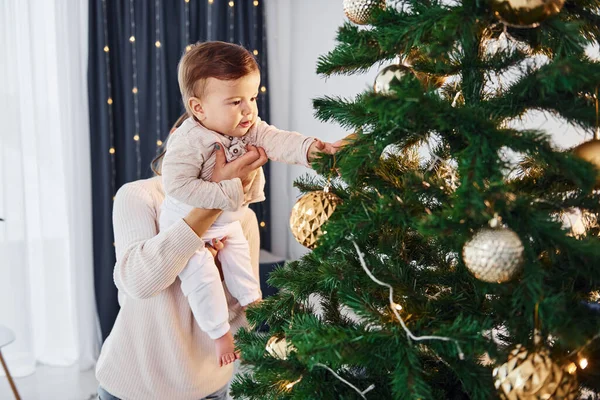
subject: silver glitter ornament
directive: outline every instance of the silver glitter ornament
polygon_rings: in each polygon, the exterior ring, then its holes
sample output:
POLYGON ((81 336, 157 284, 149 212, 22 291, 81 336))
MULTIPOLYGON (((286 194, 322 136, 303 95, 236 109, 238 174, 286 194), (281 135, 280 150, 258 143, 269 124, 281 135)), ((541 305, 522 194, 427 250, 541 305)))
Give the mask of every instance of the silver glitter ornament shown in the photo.
POLYGON ((479 230, 475 234, 463 247, 463 259, 466 266, 473 275, 478 279, 487 282, 495 282, 499 283, 506 282, 512 279, 522 269, 524 247, 519 237, 514 231, 509 228, 499 226, 499 218, 496 217, 490 221, 490 228, 486 227, 479 230))
POLYGON ((394 64, 386 67, 381 70, 376 77, 374 85, 374 91, 381 94, 388 95, 394 93, 390 87, 391 81, 395 78, 399 80, 408 73, 412 73, 412 70, 408 66, 394 64))
POLYGON ((343 7, 345 15, 353 22, 357 24, 363 25, 367 23, 371 17, 373 12, 377 8, 384 9, 386 4, 385 0, 343 0, 343 7))

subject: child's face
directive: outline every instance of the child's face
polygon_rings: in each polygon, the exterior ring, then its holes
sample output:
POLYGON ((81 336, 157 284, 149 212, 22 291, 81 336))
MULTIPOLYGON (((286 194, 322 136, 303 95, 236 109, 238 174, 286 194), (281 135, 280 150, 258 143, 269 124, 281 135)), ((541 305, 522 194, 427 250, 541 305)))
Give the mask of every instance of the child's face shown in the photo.
MULTIPOLYGON (((257 97, 260 83, 260 73, 256 71, 233 81, 227 81, 214 78, 207 78, 204 95, 200 101, 197 118, 207 128, 225 135, 236 137, 241 137, 245 135, 256 121, 258 112, 256 97, 257 97)), ((193 107, 195 115, 197 108, 193 107)))

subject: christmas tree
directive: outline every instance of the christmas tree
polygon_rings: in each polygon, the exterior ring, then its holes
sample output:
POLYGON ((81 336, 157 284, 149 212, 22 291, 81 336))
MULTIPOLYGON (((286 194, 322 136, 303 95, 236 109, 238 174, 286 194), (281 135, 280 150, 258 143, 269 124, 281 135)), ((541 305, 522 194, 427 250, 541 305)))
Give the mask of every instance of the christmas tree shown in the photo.
POLYGON ((381 69, 373 88, 348 99, 329 97, 314 100, 317 118, 338 123, 353 133, 334 157, 324 157, 314 164, 322 176, 302 179, 296 186, 313 197, 296 209, 291 228, 314 251, 274 272, 269 280, 280 292, 247 312, 252 325, 267 324, 268 332, 244 331, 237 335, 246 368, 233 384, 233 396, 252 399, 575 399, 585 390, 597 391, 600 386, 600 322, 596 292, 600 287, 600 245, 597 218, 600 208, 599 180, 598 95, 600 64, 585 53, 600 37, 599 0, 407 0, 399 2, 376 0, 344 0, 344 9, 351 21, 338 29, 337 46, 319 60, 317 72, 322 75, 363 73, 374 65, 392 64, 381 69), (520 128, 519 121, 529 110, 543 110, 596 135, 595 139, 573 150, 558 149, 545 131, 520 128), (574 213, 581 216, 585 229, 576 230, 565 221, 574 213))

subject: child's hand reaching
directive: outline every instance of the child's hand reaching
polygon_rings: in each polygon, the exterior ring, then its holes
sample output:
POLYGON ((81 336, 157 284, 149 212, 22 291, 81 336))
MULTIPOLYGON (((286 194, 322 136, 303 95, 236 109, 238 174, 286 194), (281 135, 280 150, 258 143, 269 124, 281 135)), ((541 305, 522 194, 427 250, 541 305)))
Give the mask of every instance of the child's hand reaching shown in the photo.
POLYGON ((334 147, 331 143, 325 142, 321 142, 323 141, 316 139, 311 145, 308 152, 308 161, 311 162, 318 156, 318 153, 322 153, 327 154, 334 155, 339 148, 334 147))

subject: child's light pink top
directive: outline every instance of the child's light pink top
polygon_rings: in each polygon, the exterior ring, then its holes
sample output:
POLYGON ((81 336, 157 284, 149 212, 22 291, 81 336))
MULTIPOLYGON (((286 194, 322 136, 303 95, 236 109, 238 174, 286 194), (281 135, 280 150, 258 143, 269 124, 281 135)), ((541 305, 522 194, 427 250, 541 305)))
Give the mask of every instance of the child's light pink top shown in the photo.
MULTIPOLYGON (((234 138, 215 132, 206 128, 192 118, 188 118, 169 138, 167 145, 167 151, 162 164, 163 183, 166 195, 184 204, 198 208, 234 211, 247 204, 265 200, 264 189, 265 179, 262 167, 250 184, 250 189, 245 197, 240 179, 225 180, 218 183, 210 182, 216 161, 215 144, 219 143, 228 150, 234 138)), ((242 139, 244 143, 264 148, 269 159, 287 163, 308 166, 307 154, 311 144, 315 139, 298 133, 281 130, 259 119, 242 139)))

